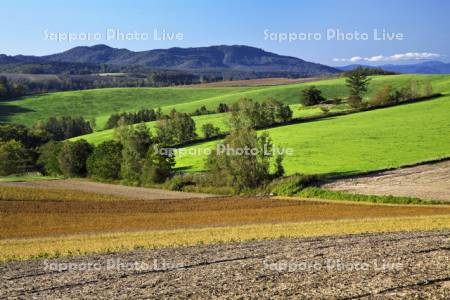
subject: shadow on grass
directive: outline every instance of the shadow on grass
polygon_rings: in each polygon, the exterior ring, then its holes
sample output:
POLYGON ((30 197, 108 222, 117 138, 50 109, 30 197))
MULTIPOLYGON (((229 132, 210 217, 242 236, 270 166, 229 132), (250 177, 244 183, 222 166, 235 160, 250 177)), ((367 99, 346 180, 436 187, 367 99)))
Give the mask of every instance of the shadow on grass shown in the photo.
POLYGON ((189 171, 190 170, 193 168, 193 165, 189 165, 191 166, 177 167, 176 166, 173 170, 177 172, 189 171))
POLYGON ((5 104, 0 102, 0 122, 8 122, 10 117, 14 115, 15 114, 31 112, 34 112, 34 110, 29 109, 18 106, 5 104))

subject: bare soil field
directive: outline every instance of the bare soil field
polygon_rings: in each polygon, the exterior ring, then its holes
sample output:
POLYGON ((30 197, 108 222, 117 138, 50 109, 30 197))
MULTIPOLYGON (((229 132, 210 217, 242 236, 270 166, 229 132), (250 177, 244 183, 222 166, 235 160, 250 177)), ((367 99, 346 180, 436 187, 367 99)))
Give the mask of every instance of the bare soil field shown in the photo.
POLYGON ((407 196, 433 200, 450 201, 450 159, 442 162, 402 168, 394 170, 356 177, 339 180, 323 185, 324 188, 328 189, 362 194, 381 195, 407 196))
POLYGON ((143 200, 168 199, 181 199, 204 198, 212 197, 215 196, 210 194, 181 192, 159 189, 151 188, 135 187, 120 185, 101 183, 82 180, 68 179, 66 180, 40 180, 25 182, 0 182, 0 187, 3 185, 8 186, 29 187, 48 188, 74 190, 110 195, 143 200))
POLYGON ((288 84, 309 82, 322 80, 327 78, 321 78, 312 77, 308 78, 266 78, 256 79, 240 80, 226 81, 207 83, 199 84, 184 86, 182 87, 234 87, 257 86, 264 86, 279 85, 288 84))
POLYGON ((126 253, 95 255, 81 257, 13 262, 0 265, 0 299, 24 298, 97 299, 161 298, 228 299, 241 298, 245 295, 256 298, 349 299, 385 298, 394 299, 450 299, 450 231, 368 234, 326 237, 284 239, 154 250, 138 250, 126 253))

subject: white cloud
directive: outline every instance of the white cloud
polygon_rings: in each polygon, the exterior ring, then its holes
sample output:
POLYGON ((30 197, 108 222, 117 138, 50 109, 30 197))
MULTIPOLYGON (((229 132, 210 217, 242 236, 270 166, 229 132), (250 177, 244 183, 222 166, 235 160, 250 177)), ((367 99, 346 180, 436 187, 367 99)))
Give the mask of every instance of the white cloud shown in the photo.
POLYGON ((437 59, 442 57, 442 55, 436 53, 422 52, 421 53, 417 52, 409 52, 407 53, 395 54, 390 56, 386 56, 380 55, 369 57, 364 57, 356 56, 349 58, 334 58, 333 61, 336 62, 350 62, 354 63, 363 61, 372 62, 392 62, 403 61, 420 60, 424 60, 437 59))

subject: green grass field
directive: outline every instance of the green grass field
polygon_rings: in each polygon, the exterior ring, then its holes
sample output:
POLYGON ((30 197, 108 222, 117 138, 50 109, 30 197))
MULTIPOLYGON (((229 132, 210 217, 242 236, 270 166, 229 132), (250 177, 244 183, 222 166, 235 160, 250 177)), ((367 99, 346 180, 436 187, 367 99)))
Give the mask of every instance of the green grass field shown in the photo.
MULTIPOLYGON (((433 100, 371 111, 338 117, 334 117, 313 122, 278 127, 267 130, 277 147, 293 148, 294 155, 285 157, 284 166, 287 174, 292 174, 297 172, 311 174, 340 173, 357 173, 387 168, 391 168, 450 156, 450 96, 445 96, 433 100)), ((200 148, 212 148, 217 142, 213 141, 181 149, 186 155, 180 155, 177 159, 177 167, 193 171, 201 171, 204 167, 205 155, 191 155, 202 151, 195 151, 200 148)))
MULTIPOLYGON (((215 126, 220 128, 221 132, 228 132, 227 120, 228 121, 228 113, 222 113, 220 114, 212 114, 208 115, 194 116, 193 118, 196 124, 197 133, 199 137, 203 137, 202 126, 207 123, 211 123, 215 126)), ((96 145, 114 138, 114 129, 110 129, 106 130, 98 131, 89 134, 73 138, 69 140, 75 141, 80 139, 84 139, 90 143, 96 145)), ((293 112, 293 116, 294 118, 315 116, 323 113, 319 107, 303 107, 299 104, 292 104, 290 106, 293 112)), ((156 123, 155 120, 151 122, 147 122, 146 125, 150 130, 150 132, 154 133, 154 127, 156 123)), ((341 105, 331 109, 332 112, 346 109, 348 107, 345 105, 341 105)))
MULTIPOLYGON (((450 122, 448 116, 450 105, 450 75, 396 75, 373 77, 366 98, 370 97, 376 90, 386 84, 396 87, 407 86, 412 79, 420 82, 431 82, 435 91, 447 94, 443 97, 430 101, 327 119, 308 123, 279 127, 268 130, 275 144, 279 147, 291 147, 294 151, 294 156, 286 156, 284 164, 288 175, 298 172, 307 173, 355 173, 400 166, 433 159, 450 156, 450 122)), ((180 111, 192 112, 202 105, 214 110, 220 102, 230 104, 242 97, 248 97, 258 101, 273 97, 291 105, 294 112, 294 117, 309 116, 322 113, 319 108, 303 108, 298 103, 301 90, 307 86, 314 85, 318 86, 327 98, 346 97, 345 79, 341 78, 307 83, 259 87, 201 88, 196 87, 182 88, 129 88, 107 89, 65 92, 26 97, 20 100, 2 103, 0 121, 11 121, 30 125, 36 121, 50 116, 67 115, 82 115, 87 119, 95 117, 100 128, 112 112, 124 111, 134 111, 143 107, 162 107, 164 111, 174 108, 180 111), (12 105, 16 111, 23 109, 33 110, 27 113, 13 113, 12 105)), ((177 158, 177 166, 192 171, 202 171, 205 156, 184 155, 177 158)), ((212 123, 226 132, 226 114, 213 114, 195 117, 199 136, 201 127, 204 123, 212 123)), ((113 138, 113 130, 104 130, 74 139, 84 138, 94 145, 113 138)), ((194 146, 212 148, 216 143, 215 141, 194 146)), ((153 127, 155 122, 148 122, 149 128, 153 127)))
MULTIPOLYGON (((226 120, 226 114, 212 114, 208 115, 196 116, 192 118, 195 120, 198 135, 201 137, 203 134, 201 129, 203 124, 212 123, 223 131, 227 131, 226 120)), ((90 143, 96 145, 114 138, 114 129, 109 129, 107 130, 97 131, 90 134, 72 138, 69 140, 74 141, 81 139, 84 139, 90 143)), ((148 128, 149 128, 151 133, 155 133, 154 128, 156 121, 155 121, 145 123, 148 128)))
MULTIPOLYGON (((121 88, 60 92, 24 97, 19 100, 0 102, 0 121, 18 123, 30 126, 39 120, 43 120, 53 116, 62 116, 66 115, 81 116, 87 119, 96 118, 97 128, 102 128, 111 114, 116 112, 131 111, 136 111, 142 108, 155 108, 160 107, 165 111, 175 108, 180 111, 191 112, 203 105, 210 109, 216 109, 220 102, 231 104, 242 97, 248 97, 260 101, 269 97, 273 97, 288 104, 298 104, 301 91, 305 86, 316 85, 321 89, 326 97, 347 97, 347 91, 344 78, 314 82, 275 86, 253 87, 205 88, 192 87, 184 88, 121 88)), ((397 75, 395 76, 378 76, 373 78, 367 98, 382 85, 388 83, 394 86, 401 86, 407 84, 410 80, 425 81, 432 81, 436 91, 446 90, 449 83, 449 76, 443 75, 397 75)))
POLYGON ((109 88, 107 89, 100 89, 51 93, 26 97, 19 100, 2 103, 2 113, 0 120, 28 125, 34 124, 37 120, 41 120, 53 116, 62 116, 66 115, 83 116, 85 119, 96 118, 98 126, 103 127, 108 117, 113 113, 127 111, 136 111, 142 108, 152 108, 172 106, 182 103, 192 103, 193 110, 199 107, 195 102, 219 96, 242 92, 253 88, 109 88), (15 111, 20 111, 22 108, 26 112, 12 113, 15 111))

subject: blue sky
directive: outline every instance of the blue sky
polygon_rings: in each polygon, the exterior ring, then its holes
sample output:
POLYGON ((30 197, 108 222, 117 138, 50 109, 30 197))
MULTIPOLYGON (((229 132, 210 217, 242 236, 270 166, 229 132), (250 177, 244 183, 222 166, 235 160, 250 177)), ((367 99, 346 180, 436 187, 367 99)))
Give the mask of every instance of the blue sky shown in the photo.
POLYGON ((63 51, 76 46, 102 44, 139 51, 160 48, 205 46, 223 44, 243 44, 262 48, 269 51, 331 65, 343 65, 353 63, 381 64, 390 63, 407 63, 423 59, 450 60, 449 22, 450 1, 387 0, 367 1, 346 0, 304 1, 230 0, 224 1, 202 0, 104 1, 80 1, 47 0, 35 1, 15 0, 3 2, 0 8, 0 53, 10 54, 43 55, 63 51), (98 39, 69 41, 65 40, 60 41, 52 40, 48 34, 59 34, 60 40, 66 32, 81 37, 88 33, 98 33, 103 36, 98 39), (106 41, 107 29, 117 29, 122 33, 148 33, 147 38, 125 40, 112 36, 106 41), (155 40, 154 29, 159 39, 163 30, 169 33, 181 33, 183 37, 176 40, 155 40), (394 40, 378 35, 381 40, 375 40, 374 29, 380 31, 385 29, 394 40), (347 35, 340 40, 331 34, 339 31, 347 35), (282 40, 282 36, 291 34, 292 41, 282 40), (403 35, 402 39, 397 38, 399 34, 403 35))

